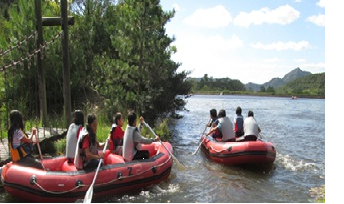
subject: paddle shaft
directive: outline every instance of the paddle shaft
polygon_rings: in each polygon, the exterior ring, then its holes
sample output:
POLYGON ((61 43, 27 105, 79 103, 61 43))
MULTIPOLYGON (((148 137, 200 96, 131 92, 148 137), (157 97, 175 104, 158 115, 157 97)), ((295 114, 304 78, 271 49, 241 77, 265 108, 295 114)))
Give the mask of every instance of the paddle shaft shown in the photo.
MULTIPOLYGON (((198 151, 205 138, 200 142, 200 143, 198 147, 194 153, 191 155, 195 155, 198 151)), ((205 132, 208 126, 208 124, 209 122, 210 124, 211 119, 209 119, 209 121, 207 124, 201 136, 204 135, 205 132)))
POLYGON ((43 158, 40 146, 39 142, 39 138, 38 133, 39 135, 39 131, 37 128, 35 136, 36 138, 36 142, 39 153, 40 159, 43 160, 43 158))
MULTIPOLYGON (((98 165, 96 172, 91 185, 86 193, 84 200, 84 203, 91 203, 93 194, 93 187, 99 171, 99 169, 103 161, 103 158, 101 158, 98 165)), ((103 149, 103 153, 104 153, 107 147, 108 141, 110 139, 107 139, 103 149)))
MULTIPOLYGON (((175 162, 176 162, 178 169, 183 170, 187 169, 185 167, 185 166, 182 165, 178 160, 170 151, 163 143, 161 140, 159 140, 160 142, 172 157, 175 162)), ((156 133, 153 130, 146 122, 143 122, 145 126, 149 128, 149 129, 155 137, 157 137, 156 133)))

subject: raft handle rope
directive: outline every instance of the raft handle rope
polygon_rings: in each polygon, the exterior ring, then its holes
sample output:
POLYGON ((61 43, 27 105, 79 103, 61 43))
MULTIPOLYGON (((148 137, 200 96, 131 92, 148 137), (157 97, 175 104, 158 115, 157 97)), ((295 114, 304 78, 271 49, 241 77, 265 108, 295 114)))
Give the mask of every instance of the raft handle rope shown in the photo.
POLYGON ((86 185, 80 184, 76 186, 70 190, 58 192, 54 191, 50 191, 45 189, 40 185, 37 183, 37 179, 33 179, 29 182, 33 182, 31 183, 34 184, 38 186, 41 190, 46 192, 49 193, 59 195, 57 194, 62 194, 66 193, 71 192, 81 187, 82 186, 89 186, 91 185, 86 185))
MULTIPOLYGON (((148 169, 147 170, 135 175, 123 176, 118 177, 120 178, 113 179, 108 182, 103 183, 99 184, 95 184, 95 186, 97 186, 109 184, 113 183, 119 180, 122 181, 123 179, 130 178, 134 177, 139 176, 145 173, 153 170, 153 167, 157 172, 158 167, 161 167, 167 164, 172 158, 173 157, 169 154, 168 160, 156 166, 157 165, 155 165, 148 169)), ((66 193, 71 192, 81 187, 88 187, 92 185, 86 185, 81 183, 83 182, 77 182, 78 185, 70 190, 64 191, 59 192, 51 191, 45 189, 35 181, 38 181, 35 179, 36 180, 32 180, 32 183, 37 185, 41 190, 47 192, 47 193, 56 194, 62 194, 66 193)))
POLYGON ((208 146, 211 148, 209 148, 204 145, 204 146, 208 151, 210 149, 216 152, 216 153, 220 153, 224 151, 231 151, 232 147, 233 146, 229 146, 221 150, 218 150, 214 149, 212 145, 208 146))

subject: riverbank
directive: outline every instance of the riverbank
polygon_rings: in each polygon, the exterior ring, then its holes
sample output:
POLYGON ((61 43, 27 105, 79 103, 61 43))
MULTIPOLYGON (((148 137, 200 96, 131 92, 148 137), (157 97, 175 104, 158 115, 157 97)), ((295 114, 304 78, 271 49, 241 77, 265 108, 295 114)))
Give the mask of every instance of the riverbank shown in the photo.
POLYGON ((228 91, 222 91, 224 92, 218 91, 198 91, 200 92, 195 92, 191 94, 194 95, 240 95, 255 96, 274 97, 281 97, 292 98, 290 97, 295 96, 298 98, 320 99, 325 99, 325 95, 299 95, 279 94, 275 94, 267 92, 246 92, 228 91))

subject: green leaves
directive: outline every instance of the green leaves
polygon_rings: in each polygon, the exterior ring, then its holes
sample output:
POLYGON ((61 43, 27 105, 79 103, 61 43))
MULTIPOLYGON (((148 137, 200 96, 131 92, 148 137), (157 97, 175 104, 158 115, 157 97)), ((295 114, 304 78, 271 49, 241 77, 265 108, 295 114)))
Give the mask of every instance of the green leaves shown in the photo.
MULTIPOLYGON (((158 0, 121 0, 116 2, 105 0, 87 0, 83 1, 71 1, 69 14, 75 18, 75 24, 69 27, 69 39, 72 98, 72 108, 79 108, 93 98, 90 94, 96 93, 100 95, 100 100, 105 100, 103 109, 111 116, 113 112, 122 111, 134 107, 139 115, 143 113, 145 117, 152 117, 172 109, 175 95, 180 94, 186 94, 191 90, 185 79, 188 73, 176 73, 180 64, 171 60, 171 55, 177 51, 176 47, 170 45, 174 39, 165 34, 165 25, 174 15, 174 11, 163 11, 158 0)), ((5 49, 10 43, 7 39, 13 38, 13 42, 22 40, 24 36, 35 30, 34 1, 19 0, 18 9, 16 5, 12 5, 9 9, 11 16, 10 21, 0 22, 0 26, 5 25, 6 31, 0 31, 0 48, 5 49)), ((49 45, 49 56, 44 58, 43 65, 46 70, 47 78, 48 107, 55 113, 63 113, 62 68, 62 52, 60 43, 61 39, 57 39, 57 43, 49 45)), ((59 17, 60 13, 59 3, 52 1, 42 1, 42 16, 52 16, 59 17)), ((44 41, 49 40, 62 28, 58 27, 43 27, 44 41)), ((26 48, 32 51, 35 47, 35 40, 26 48)), ((33 78, 37 67, 32 63, 32 72, 31 77, 33 78)), ((22 56, 27 53, 16 52, 13 56, 22 56)), ((32 90, 37 90, 37 84, 31 83, 32 90)), ((23 92, 28 91, 29 86, 22 86, 23 92)), ((16 93, 9 93, 13 95, 21 95, 16 93)), ((23 83, 16 80, 16 84, 23 83)))

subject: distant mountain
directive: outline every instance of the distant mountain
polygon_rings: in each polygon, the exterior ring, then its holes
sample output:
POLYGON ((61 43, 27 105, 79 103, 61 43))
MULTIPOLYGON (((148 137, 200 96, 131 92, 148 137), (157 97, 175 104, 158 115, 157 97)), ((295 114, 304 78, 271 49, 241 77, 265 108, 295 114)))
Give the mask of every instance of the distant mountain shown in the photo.
POLYGON ((318 74, 313 74, 300 78, 298 78, 289 82, 281 87, 276 88, 276 92, 288 93, 293 94, 297 94, 316 95, 320 95, 324 96, 325 94, 325 73, 322 73, 318 74))
POLYGON ((246 90, 248 90, 259 91, 262 85, 263 86, 266 88, 270 87, 277 88, 282 86, 298 78, 304 77, 312 74, 311 73, 311 72, 306 71, 302 71, 299 67, 297 68, 296 68, 287 74, 281 79, 282 78, 274 78, 270 80, 270 81, 263 84, 256 84, 251 82, 246 84, 245 85, 246 90))

